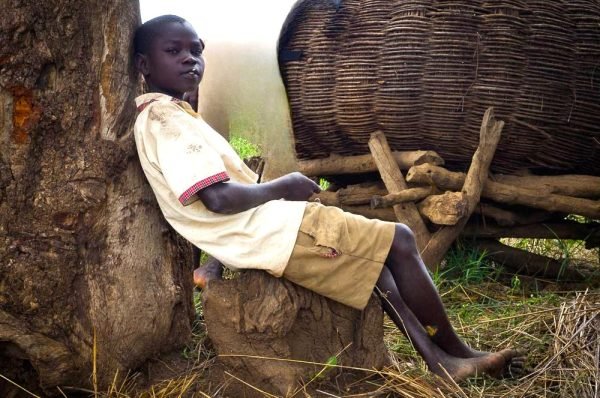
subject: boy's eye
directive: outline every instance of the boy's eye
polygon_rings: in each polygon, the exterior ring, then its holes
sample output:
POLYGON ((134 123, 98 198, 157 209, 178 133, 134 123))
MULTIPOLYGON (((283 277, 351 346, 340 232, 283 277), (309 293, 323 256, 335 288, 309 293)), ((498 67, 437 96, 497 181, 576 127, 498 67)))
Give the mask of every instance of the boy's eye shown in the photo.
POLYGON ((202 55, 202 50, 200 49, 193 49, 191 52, 194 56, 198 57, 202 55))
POLYGON ((170 54, 174 55, 178 54, 179 50, 174 48, 170 48, 172 49, 167 49, 167 52, 170 54))

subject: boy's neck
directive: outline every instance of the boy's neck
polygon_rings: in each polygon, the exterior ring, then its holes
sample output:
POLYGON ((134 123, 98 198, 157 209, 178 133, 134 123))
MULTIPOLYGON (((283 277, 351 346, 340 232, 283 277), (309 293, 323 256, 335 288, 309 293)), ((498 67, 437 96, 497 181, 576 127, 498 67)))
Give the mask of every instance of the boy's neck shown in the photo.
POLYGON ((184 97, 185 93, 180 94, 178 93, 170 92, 163 89, 161 89, 151 84, 148 84, 148 85, 149 92, 159 93, 164 94, 179 100, 184 100, 184 97))

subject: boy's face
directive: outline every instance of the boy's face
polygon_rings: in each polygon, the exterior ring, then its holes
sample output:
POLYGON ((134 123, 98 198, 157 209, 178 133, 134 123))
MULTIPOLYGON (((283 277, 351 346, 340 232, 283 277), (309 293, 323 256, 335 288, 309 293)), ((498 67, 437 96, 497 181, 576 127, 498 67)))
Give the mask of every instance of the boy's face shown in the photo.
POLYGON ((152 91, 165 93, 179 99, 183 98, 184 93, 195 90, 204 74, 204 61, 202 57, 204 46, 194 30, 188 23, 173 22, 164 25, 159 33, 153 39, 146 54, 136 54, 136 65, 139 71, 143 74, 148 85, 152 91))

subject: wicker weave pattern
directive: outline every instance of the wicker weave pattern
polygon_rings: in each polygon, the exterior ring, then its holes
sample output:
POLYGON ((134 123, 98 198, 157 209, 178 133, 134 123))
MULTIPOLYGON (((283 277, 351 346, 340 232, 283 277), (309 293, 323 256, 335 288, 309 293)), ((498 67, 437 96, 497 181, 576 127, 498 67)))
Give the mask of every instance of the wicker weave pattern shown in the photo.
POLYGON ((376 128, 384 131, 394 150, 435 149, 453 168, 467 168, 477 144, 481 117, 488 106, 495 106, 497 116, 507 122, 492 167, 493 172, 508 172, 528 168, 547 173, 572 172, 600 175, 600 5, 599 1, 521 0, 474 1, 394 0, 342 0, 337 9, 329 0, 305 0, 290 18, 282 34, 280 50, 302 50, 301 59, 280 64, 290 100, 297 154, 300 159, 324 157, 332 153, 347 155, 368 153, 367 139, 376 128))

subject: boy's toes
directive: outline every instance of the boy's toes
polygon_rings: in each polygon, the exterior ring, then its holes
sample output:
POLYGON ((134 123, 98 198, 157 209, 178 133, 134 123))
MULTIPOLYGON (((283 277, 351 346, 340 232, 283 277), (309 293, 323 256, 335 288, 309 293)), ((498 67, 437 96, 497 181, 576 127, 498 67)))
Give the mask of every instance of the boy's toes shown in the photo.
POLYGON ((526 366, 524 360, 518 360, 514 359, 507 364, 504 370, 503 375, 504 378, 516 378, 521 377, 531 372, 526 366))

